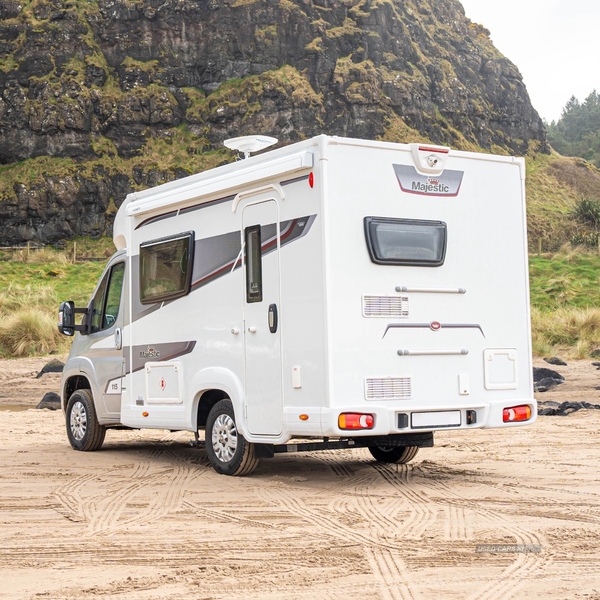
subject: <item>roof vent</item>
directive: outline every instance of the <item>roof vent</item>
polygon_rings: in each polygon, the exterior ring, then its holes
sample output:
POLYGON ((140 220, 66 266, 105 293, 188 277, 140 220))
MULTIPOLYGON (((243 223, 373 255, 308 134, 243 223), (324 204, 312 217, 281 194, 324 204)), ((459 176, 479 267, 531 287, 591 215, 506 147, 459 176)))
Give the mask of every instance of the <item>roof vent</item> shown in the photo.
POLYGON ((278 143, 278 139, 272 137, 255 135, 253 136, 244 136, 228 139, 223 142, 226 147, 230 149, 245 153, 243 154, 245 159, 249 158, 251 153, 259 151, 278 143))

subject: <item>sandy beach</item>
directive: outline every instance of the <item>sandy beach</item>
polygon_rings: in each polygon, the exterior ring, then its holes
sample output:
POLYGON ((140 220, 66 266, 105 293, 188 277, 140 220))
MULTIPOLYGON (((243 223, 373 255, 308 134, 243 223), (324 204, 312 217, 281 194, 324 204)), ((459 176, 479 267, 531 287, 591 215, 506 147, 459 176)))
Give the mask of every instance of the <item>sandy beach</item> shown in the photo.
MULTIPOLYGON (((541 416, 533 426, 503 430, 438 433, 435 448, 422 449, 410 465, 386 465, 374 462, 366 449, 277 456, 263 461, 254 474, 243 479, 220 476, 209 467, 205 451, 188 446, 192 434, 163 431, 109 431, 101 452, 75 453, 67 442, 62 412, 33 409, 47 391, 58 391, 60 374, 48 374, 35 379, 48 358, 0 361, 0 596, 4 599, 227 599, 413 599, 600 598, 600 410, 580 410, 567 416, 541 416)), ((557 369, 567 383, 536 397, 555 402, 570 400, 600 404, 600 372, 588 361, 576 361, 563 368, 536 361, 536 365, 557 369)))

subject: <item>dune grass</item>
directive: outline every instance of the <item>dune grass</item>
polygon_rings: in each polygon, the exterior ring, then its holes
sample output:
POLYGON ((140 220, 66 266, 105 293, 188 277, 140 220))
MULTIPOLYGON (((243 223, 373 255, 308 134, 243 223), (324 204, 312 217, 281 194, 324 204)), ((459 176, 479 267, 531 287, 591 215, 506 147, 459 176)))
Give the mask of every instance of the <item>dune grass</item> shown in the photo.
POLYGON ((0 263, 0 357, 6 358, 32 356, 69 351, 70 339, 57 332, 57 312, 60 301, 73 300, 79 307, 87 304, 105 264, 105 260, 73 263, 72 252, 61 252, 51 249, 46 249, 27 252, 23 250, 12 254, 10 258, 5 255, 0 263))

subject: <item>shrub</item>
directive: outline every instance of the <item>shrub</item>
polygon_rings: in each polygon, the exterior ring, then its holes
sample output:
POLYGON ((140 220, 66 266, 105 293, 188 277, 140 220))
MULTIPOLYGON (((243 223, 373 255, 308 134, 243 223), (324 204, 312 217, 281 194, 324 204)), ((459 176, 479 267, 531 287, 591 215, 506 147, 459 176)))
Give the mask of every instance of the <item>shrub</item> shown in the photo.
POLYGON ((569 307, 551 311, 544 311, 534 308, 532 310, 532 339, 534 355, 547 355, 560 352, 572 358, 584 358, 589 356, 592 351, 600 347, 600 308, 575 308, 569 307))
POLYGON ((581 198, 576 204, 572 212, 572 215, 579 223, 593 227, 597 232, 600 228, 600 201, 595 199, 581 198))
POLYGON ((23 357, 37 355, 43 355, 58 351, 64 351, 68 346, 67 339, 58 333, 55 317, 48 312, 32 309, 26 309, 17 311, 0 321, 0 349, 6 356, 23 357))

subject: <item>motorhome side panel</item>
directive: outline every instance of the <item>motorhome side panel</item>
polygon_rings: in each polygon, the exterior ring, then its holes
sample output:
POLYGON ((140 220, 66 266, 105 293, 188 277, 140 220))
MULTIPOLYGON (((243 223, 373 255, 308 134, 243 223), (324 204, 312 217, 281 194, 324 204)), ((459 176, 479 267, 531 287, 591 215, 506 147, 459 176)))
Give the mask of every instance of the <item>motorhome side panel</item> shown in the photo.
MULTIPOLYGON (((241 311, 242 269, 233 265, 240 251, 240 234, 233 215, 217 205, 181 215, 152 221, 132 218, 132 232, 129 250, 132 274, 132 325, 127 337, 128 349, 127 363, 129 399, 122 409, 124 424, 139 427, 189 428, 192 399, 188 393, 195 379, 202 377, 203 369, 216 365, 221 366, 223 381, 214 381, 220 374, 211 371, 206 386, 224 387, 228 394, 238 396, 243 385, 243 334, 233 335, 232 330, 243 331, 243 316, 241 311), (189 293, 176 299, 145 303, 140 295, 153 290, 143 290, 147 283, 141 269, 152 269, 152 244, 169 260, 168 253, 173 252, 173 260, 181 260, 177 249, 178 237, 191 234, 193 249, 191 288, 189 293), (148 252, 147 264, 141 265, 140 252, 148 252)), ((160 284, 160 273, 149 273, 148 280, 152 278, 160 284)))
POLYGON ((265 439, 280 441, 289 438, 289 428, 295 426, 306 434, 320 434, 319 408, 324 398, 323 355, 324 351, 320 195, 317 166, 310 186, 307 173, 286 179, 282 177, 260 182, 261 188, 272 183, 284 190, 284 199, 269 191, 252 194, 253 183, 247 186, 248 195, 233 209, 232 195, 219 202, 179 207, 179 213, 158 218, 131 218, 130 257, 132 268, 132 325, 129 338, 128 381, 130 394, 123 407, 123 423, 131 426, 195 429, 197 403, 204 390, 221 390, 234 401, 239 430, 251 441, 265 439), (153 255, 147 250, 189 233, 193 236, 193 268, 190 293, 176 299, 144 304, 138 295, 144 293, 144 270, 153 266, 141 254, 153 255), (256 295, 249 301, 245 267, 246 253, 240 253, 242 243, 251 245, 253 233, 259 235, 262 251, 260 255, 263 296, 256 295), (277 312, 277 327, 270 333, 269 311, 274 304, 277 312), (268 297, 271 274, 278 281, 279 290, 275 297, 268 297), (310 414, 307 422, 298 419, 299 412, 310 414), (280 240, 275 239, 278 221, 280 240))
POLYGON ((455 194, 443 196, 414 189, 397 175, 414 171, 414 160, 408 146, 374 148, 340 142, 329 149, 330 199, 327 273, 331 287, 331 369, 329 433, 335 435, 339 409, 360 409, 377 413, 376 433, 400 432, 409 430, 502 425, 502 406, 527 402, 536 413, 532 395, 527 268, 521 166, 506 159, 450 152, 445 168, 447 176, 431 177, 431 186, 452 177, 461 179, 455 194), (405 229, 405 239, 415 238, 415 248, 400 248, 398 257, 410 258, 409 264, 376 264, 371 258, 366 239, 365 218, 373 218, 382 236, 393 236, 396 226, 405 229), (418 244, 443 230, 445 253, 437 265, 418 244), (475 422, 467 423, 466 410, 475 410, 475 422), (399 414, 407 415, 408 422, 399 422, 399 414))

